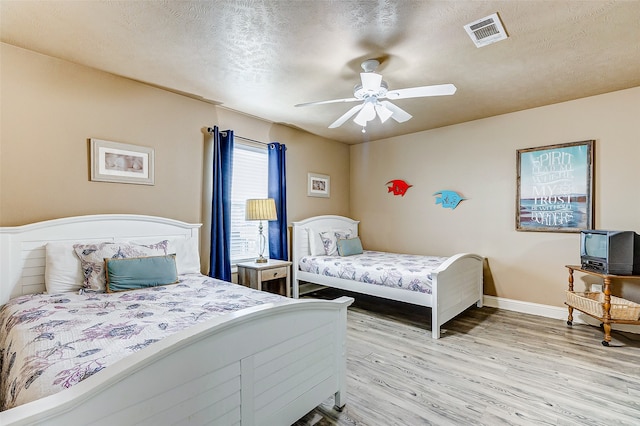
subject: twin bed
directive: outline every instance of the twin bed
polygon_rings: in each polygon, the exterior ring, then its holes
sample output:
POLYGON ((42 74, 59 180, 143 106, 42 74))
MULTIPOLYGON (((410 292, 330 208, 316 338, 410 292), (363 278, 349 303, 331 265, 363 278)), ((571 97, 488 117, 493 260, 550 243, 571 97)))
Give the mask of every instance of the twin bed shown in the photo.
MULTIPOLYGON (((442 325, 474 304, 481 308, 483 301, 483 258, 475 254, 463 253, 448 257, 403 255, 370 251, 365 251, 361 254, 343 256, 339 254, 327 255, 317 241, 321 235, 333 234, 335 238, 345 237, 353 239, 358 236, 358 221, 341 216, 324 215, 293 223, 293 296, 298 297, 300 293, 300 284, 304 282, 356 292, 431 308, 431 324, 432 336, 435 340, 440 337, 442 325)), ((323 239, 330 251, 334 242, 323 239)))
POLYGON ((345 297, 333 301, 295 300, 200 276, 197 250, 199 226, 162 218, 133 215, 97 215, 54 220, 15 227, 0 228, 0 312, 0 379, 1 401, 0 425, 44 424, 215 424, 271 425, 292 423, 333 395, 338 408, 345 404, 346 355, 345 350, 347 308, 353 300, 345 297), (160 250, 159 258, 175 256, 177 283, 112 293, 98 292, 84 281, 100 268, 80 261, 73 251, 86 255, 117 247, 117 258, 136 253, 138 249, 160 250))

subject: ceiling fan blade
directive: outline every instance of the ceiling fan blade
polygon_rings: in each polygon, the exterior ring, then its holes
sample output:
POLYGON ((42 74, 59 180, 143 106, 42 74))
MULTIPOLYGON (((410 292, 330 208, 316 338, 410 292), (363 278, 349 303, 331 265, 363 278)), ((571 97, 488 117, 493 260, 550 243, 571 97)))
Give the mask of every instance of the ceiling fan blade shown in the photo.
POLYGON ((392 100, 397 99, 413 98, 418 97, 436 96, 451 95, 455 93, 457 89, 454 84, 444 84, 440 85, 435 85, 393 90, 387 92, 385 97, 392 100))
POLYGON ((374 104, 370 102, 365 102, 362 108, 354 120, 355 123, 363 127, 366 126, 366 123, 374 119, 376 115, 376 112, 374 108, 374 104))
POLYGON ((350 98, 338 99, 331 100, 312 102, 297 104, 293 106, 297 107, 301 107, 315 105, 327 104, 336 103, 344 103, 348 102, 361 101, 361 99, 358 99, 354 97, 350 98))
POLYGON ((400 123, 407 121, 412 118, 412 115, 388 101, 382 101, 381 104, 385 107, 392 112, 391 118, 395 120, 400 123))
POLYGON ((365 103, 358 105, 357 105, 353 107, 334 122, 328 127, 331 128, 336 128, 340 126, 350 118, 357 112, 363 108, 364 104, 365 103))
POLYGON ((366 91, 377 91, 380 87, 382 80, 382 75, 376 73, 370 72, 366 72, 364 73, 360 73, 363 89, 366 91))

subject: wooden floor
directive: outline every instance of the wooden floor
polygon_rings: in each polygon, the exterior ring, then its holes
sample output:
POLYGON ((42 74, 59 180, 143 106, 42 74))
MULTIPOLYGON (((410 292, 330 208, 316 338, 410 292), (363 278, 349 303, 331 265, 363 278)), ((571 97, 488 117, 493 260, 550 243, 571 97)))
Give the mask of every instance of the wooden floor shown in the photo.
POLYGON ((571 328, 563 321, 490 308, 473 307, 442 327, 446 331, 438 341, 430 338, 430 309, 327 289, 313 294, 314 297, 333 298, 344 293, 357 299, 348 312, 347 404, 341 413, 332 408, 332 399, 308 414, 294 425, 367 425, 372 426, 457 425, 640 425, 640 335, 613 331, 611 347, 601 346, 602 334, 601 328, 585 325, 575 325, 571 328))

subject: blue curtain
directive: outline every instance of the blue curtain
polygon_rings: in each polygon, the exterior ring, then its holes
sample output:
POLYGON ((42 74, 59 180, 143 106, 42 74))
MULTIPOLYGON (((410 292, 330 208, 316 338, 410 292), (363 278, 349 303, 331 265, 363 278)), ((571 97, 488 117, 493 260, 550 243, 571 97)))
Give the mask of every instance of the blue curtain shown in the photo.
POLYGON ((231 201, 232 179, 232 166, 234 139, 233 131, 229 130, 222 132, 215 125, 213 135, 213 184, 211 230, 210 276, 222 280, 231 281, 230 243, 231 233, 231 201))
POLYGON ((287 228, 286 187, 286 169, 285 165, 286 153, 286 146, 277 142, 273 142, 268 145, 268 197, 275 200, 278 220, 269 222, 269 257, 273 259, 288 260, 287 228))

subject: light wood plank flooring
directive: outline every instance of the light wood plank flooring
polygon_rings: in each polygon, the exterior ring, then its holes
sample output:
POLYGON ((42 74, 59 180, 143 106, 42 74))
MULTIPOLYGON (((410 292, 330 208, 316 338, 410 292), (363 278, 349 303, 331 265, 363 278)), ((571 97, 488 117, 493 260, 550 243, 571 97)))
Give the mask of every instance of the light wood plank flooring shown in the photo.
POLYGON ((366 425, 370 426, 457 425, 640 425, 640 335, 613 331, 611 347, 601 346, 602 334, 601 328, 585 325, 575 325, 571 328, 563 321, 490 308, 471 308, 443 326, 446 331, 438 341, 430 338, 430 309, 327 289, 314 293, 312 297, 333 298, 345 293, 357 299, 348 312, 347 405, 341 413, 332 408, 332 399, 309 413, 294 425, 366 425))

